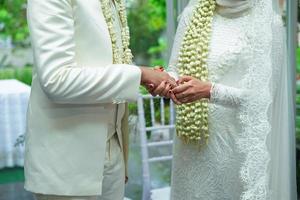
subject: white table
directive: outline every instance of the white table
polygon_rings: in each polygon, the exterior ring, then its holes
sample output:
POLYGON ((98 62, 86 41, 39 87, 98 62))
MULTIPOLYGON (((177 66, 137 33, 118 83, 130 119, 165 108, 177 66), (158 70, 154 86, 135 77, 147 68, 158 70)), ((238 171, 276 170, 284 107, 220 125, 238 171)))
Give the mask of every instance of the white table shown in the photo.
POLYGON ((20 145, 15 148, 15 143, 17 138, 25 133, 26 127, 26 117, 27 107, 29 99, 30 93, 30 87, 22 82, 15 80, 0 80, 0 168, 9 167, 19 166, 23 166, 24 160, 24 146, 20 145))

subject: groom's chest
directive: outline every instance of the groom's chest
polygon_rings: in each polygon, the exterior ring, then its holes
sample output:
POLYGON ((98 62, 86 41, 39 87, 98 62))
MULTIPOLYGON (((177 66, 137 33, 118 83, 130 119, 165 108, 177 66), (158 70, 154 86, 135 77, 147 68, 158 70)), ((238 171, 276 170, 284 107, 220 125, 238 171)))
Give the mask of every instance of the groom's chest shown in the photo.
POLYGON ((76 45, 76 56, 77 62, 83 64, 88 65, 92 67, 103 63, 96 62, 101 60, 101 61, 105 63, 111 63, 112 58, 111 39, 105 17, 104 18, 101 2, 101 0, 73 0, 72 2, 74 25, 74 37, 76 45))
POLYGON ((72 0, 73 15, 76 31, 97 31, 105 35, 109 36, 107 24, 104 16, 103 13, 102 7, 101 0, 72 0))

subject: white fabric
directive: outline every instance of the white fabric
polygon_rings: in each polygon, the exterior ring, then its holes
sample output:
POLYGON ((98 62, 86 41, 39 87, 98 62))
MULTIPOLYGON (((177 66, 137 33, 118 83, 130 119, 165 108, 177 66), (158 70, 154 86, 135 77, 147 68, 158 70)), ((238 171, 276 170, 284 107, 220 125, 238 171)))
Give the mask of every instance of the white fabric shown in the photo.
MULTIPOLYGON (((273 105, 273 116, 278 116, 271 121, 272 131, 272 135, 269 139, 268 144, 271 154, 271 164, 272 168, 271 175, 270 184, 272 191, 271 199, 296 199, 297 194, 295 190, 296 186, 296 172, 293 168, 296 166, 295 155, 295 115, 295 111, 293 99, 293 91, 288 91, 287 79, 288 75, 288 69, 287 62, 286 35, 286 30, 281 26, 274 26, 273 24, 272 29, 273 40, 272 55, 272 62, 273 66, 278 66, 279 70, 275 74, 274 72, 273 80, 278 80, 277 88, 273 105), (284 56, 278 56, 283 52, 284 52, 284 56)), ((279 0, 273 0, 273 9, 280 15, 282 15, 282 9, 279 4, 279 0)))
MULTIPOLYGON (((138 96, 141 74, 140 69, 136 66, 120 64, 113 64, 111 41, 106 22, 102 12, 101 1, 96 0, 34 0, 28 0, 28 19, 35 62, 28 114, 27 131, 25 144, 26 148, 25 157, 25 188, 35 193, 78 196, 100 195, 102 186, 105 152, 107 136, 111 125, 107 117, 114 112, 114 104, 124 103, 128 101, 135 101, 138 96)), ((117 122, 117 134, 122 138, 121 126, 122 116, 118 111, 117 122)), ((122 34, 117 31, 117 35, 122 34)))
MULTIPOLYGON (((99 200, 99 197, 95 196, 83 197, 85 196, 81 197, 67 197, 46 195, 35 195, 35 200, 99 200)), ((126 200, 130 200, 132 199, 126 198, 123 199, 126 200)))
POLYGON ((106 149, 105 162, 103 176, 102 193, 99 199, 100 200, 110 200, 114 199, 116 200, 120 200, 124 198, 125 186, 125 168, 123 155, 121 147, 119 142, 118 141, 116 133, 108 142, 106 149))
POLYGON ((0 168, 6 167, 23 166, 24 160, 24 147, 20 146, 14 147, 17 138, 25 133, 26 118, 26 114, 30 92, 30 87, 27 85, 16 80, 0 80, 0 168))
POLYGON ((170 187, 167 187, 163 188, 155 189, 151 190, 151 200, 166 200, 170 199, 170 187))
MULTIPOLYGON (((120 126, 120 124, 117 124, 117 120, 118 114, 121 116, 123 116, 125 112, 125 105, 123 104, 113 104, 112 106, 111 104, 112 110, 113 112, 108 114, 109 123, 109 127, 107 139, 109 140, 114 134, 116 131, 118 126, 120 126)), ((115 30, 119 33, 121 33, 121 23, 119 15, 115 6, 115 5, 112 0, 110 2, 112 13, 114 23, 113 23, 115 30)), ((118 48, 123 48, 122 43, 122 39, 121 34, 117 34, 116 37, 117 44, 118 48)))
MULTIPOLYGON (((253 0, 216 0, 217 8, 216 10, 218 14, 224 16, 222 17, 231 18, 239 17, 248 13, 253 6, 253 0)), ((190 0, 189 3, 188 7, 192 6, 190 5, 195 5, 199 0, 190 0)))
MULTIPOLYGON (((209 71, 209 80, 216 83, 212 89, 211 100, 209 107, 209 126, 210 136, 208 145, 199 150, 197 146, 187 145, 177 138, 175 138, 171 193, 171 200, 190 200, 201 199, 209 200, 256 199, 263 200, 270 199, 274 200, 291 199, 291 192, 288 188, 295 178, 290 176, 289 167, 293 163, 289 158, 289 149, 287 107, 286 68, 284 48, 285 44, 283 35, 284 31, 281 17, 272 10, 272 0, 252 0, 252 9, 233 18, 229 18, 216 14, 213 21, 208 65, 209 71), (273 27, 276 31, 277 35, 273 38, 273 27), (285 178, 281 184, 281 178, 285 178)), ((185 10, 180 21, 170 62, 170 70, 174 75, 177 71, 176 66, 180 45, 194 8, 196 1, 193 2, 185 10)))
POLYGON ((124 165, 123 158, 123 154, 117 139, 116 134, 107 142, 105 158, 104 177, 102 188, 103 192, 101 196, 59 196, 49 195, 35 194, 36 200, 120 200, 124 199, 125 175, 124 165))
POLYGON ((238 17, 241 15, 242 15, 251 9, 253 1, 247 0, 216 0, 218 6, 217 8, 217 12, 221 15, 225 17, 238 17))

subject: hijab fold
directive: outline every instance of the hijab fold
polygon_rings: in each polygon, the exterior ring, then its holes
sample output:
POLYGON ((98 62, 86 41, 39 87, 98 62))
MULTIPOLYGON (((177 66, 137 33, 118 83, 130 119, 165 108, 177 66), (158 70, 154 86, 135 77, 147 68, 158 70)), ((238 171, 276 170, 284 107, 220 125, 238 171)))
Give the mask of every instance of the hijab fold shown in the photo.
POLYGON ((238 17, 243 16, 248 13, 248 12, 252 7, 252 1, 250 0, 216 0, 217 6, 217 13, 221 15, 228 18, 234 18, 238 17))

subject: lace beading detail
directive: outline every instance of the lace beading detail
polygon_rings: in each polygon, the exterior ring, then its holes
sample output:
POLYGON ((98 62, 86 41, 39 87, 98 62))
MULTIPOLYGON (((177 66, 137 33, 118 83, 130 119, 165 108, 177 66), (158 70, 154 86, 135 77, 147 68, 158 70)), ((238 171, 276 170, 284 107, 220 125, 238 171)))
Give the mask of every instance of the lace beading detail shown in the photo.
POLYGON ((267 148, 267 138, 271 130, 270 123, 268 120, 268 113, 272 100, 270 85, 272 74, 271 52, 272 48, 272 19, 273 17, 272 2, 263 0, 255 0, 256 5, 253 10, 252 21, 250 25, 249 36, 251 38, 252 60, 249 70, 249 74, 246 78, 247 87, 251 92, 244 104, 242 104, 239 117, 243 128, 237 143, 240 150, 245 156, 245 159, 242 165, 240 175, 244 183, 244 191, 241 197, 242 200, 263 200, 270 199, 269 176, 268 168, 270 160, 270 154, 267 148))
POLYGON ((214 84, 213 88, 212 86, 210 102, 212 103, 221 105, 226 106, 233 107, 241 105, 245 101, 247 93, 245 90, 229 87, 219 84, 214 84))

